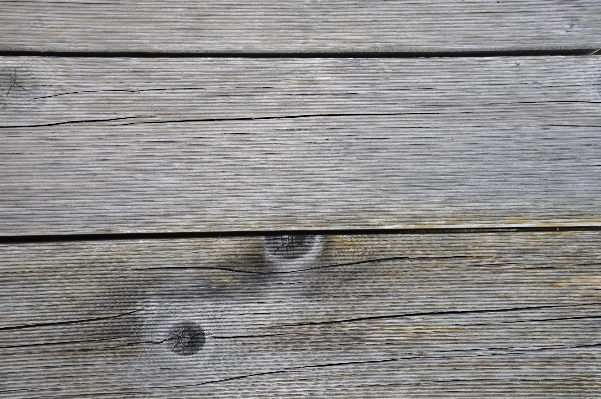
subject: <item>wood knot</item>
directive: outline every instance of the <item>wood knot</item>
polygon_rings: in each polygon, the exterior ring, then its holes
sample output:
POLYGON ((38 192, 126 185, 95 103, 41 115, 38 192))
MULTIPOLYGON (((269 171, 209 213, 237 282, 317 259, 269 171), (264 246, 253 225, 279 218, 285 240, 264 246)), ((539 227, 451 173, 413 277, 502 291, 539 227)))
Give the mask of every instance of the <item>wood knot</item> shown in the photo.
POLYGON ((203 346, 205 342, 205 334, 201 327, 196 323, 188 321, 184 321, 173 325, 169 330, 166 337, 163 341, 171 351, 179 355, 192 355, 198 352, 203 346))
POLYGON ((263 242, 264 250, 267 258, 273 262, 289 261, 312 258, 315 257, 321 248, 321 244, 323 240, 323 236, 313 235, 281 235, 279 236, 268 236, 264 237, 263 242))

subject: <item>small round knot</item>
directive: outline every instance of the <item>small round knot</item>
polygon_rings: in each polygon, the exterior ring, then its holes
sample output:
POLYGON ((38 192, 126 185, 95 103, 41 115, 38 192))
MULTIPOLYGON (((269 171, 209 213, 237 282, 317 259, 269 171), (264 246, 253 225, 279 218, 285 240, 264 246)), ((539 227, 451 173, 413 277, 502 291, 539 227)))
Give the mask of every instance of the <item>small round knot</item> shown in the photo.
POLYGON ((188 321, 184 321, 176 324, 171 327, 168 332, 164 342, 170 350, 179 355, 192 355, 198 352, 203 346, 205 342, 205 334, 201 327, 196 323, 188 321))

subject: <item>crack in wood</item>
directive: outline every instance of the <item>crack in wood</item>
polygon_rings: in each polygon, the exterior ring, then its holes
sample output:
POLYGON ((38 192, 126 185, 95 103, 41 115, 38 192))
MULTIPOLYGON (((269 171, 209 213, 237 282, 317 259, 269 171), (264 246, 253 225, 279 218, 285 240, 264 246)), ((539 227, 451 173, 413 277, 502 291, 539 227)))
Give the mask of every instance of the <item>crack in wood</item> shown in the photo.
POLYGON ((23 128, 27 128, 48 127, 64 125, 78 124, 89 123, 95 123, 116 121, 123 120, 131 119, 135 119, 137 117, 118 117, 116 118, 99 119, 81 120, 66 121, 47 123, 42 124, 24 125, 0 125, 0 129, 23 128))
POLYGON ((54 322, 40 323, 28 324, 13 326, 0 327, 0 331, 16 330, 33 328, 44 327, 48 327, 86 323, 107 320, 114 319, 134 314, 145 309, 137 309, 132 311, 110 316, 105 316, 93 318, 73 320, 54 322))
POLYGON ((162 120, 147 120, 129 123, 120 124, 120 126, 126 126, 138 124, 163 124, 186 123, 222 122, 239 121, 252 121, 271 120, 294 119, 316 118, 325 117, 360 117, 383 116, 419 115, 437 115, 441 112, 403 112, 399 113, 333 113, 311 114, 288 115, 270 116, 245 117, 225 118, 196 118, 184 119, 162 120))
POLYGON ((552 309, 566 308, 580 306, 600 305, 600 303, 593 302, 591 303, 569 304, 563 305, 551 305, 531 306, 507 308, 489 309, 460 310, 433 311, 386 315, 370 316, 353 318, 336 320, 320 321, 286 324, 279 325, 283 327, 294 326, 302 326, 321 325, 358 322, 362 321, 386 319, 431 316, 469 314, 482 314, 493 313, 516 312, 533 310, 552 309))
POLYGON ((52 98, 73 95, 85 94, 96 93, 140 93, 147 92, 170 91, 172 92, 177 91, 190 91, 207 90, 203 87, 184 87, 182 88, 162 88, 140 89, 116 89, 94 90, 86 90, 69 92, 59 93, 51 95, 41 96, 37 97, 33 97, 32 100, 52 98))
MULTIPOLYGON (((61 341, 57 342, 52 342, 32 343, 4 346, 0 346, 0 349, 9 349, 26 348, 33 347, 56 346, 73 345, 82 344, 102 342, 114 341, 121 340, 129 336, 120 336, 122 337, 110 338, 104 338, 84 340, 61 341)), ((93 348, 88 349, 93 351, 93 348)))
MULTIPOLYGON (((152 389, 164 389, 190 387, 222 383, 231 381, 278 374, 301 372, 305 370, 373 364, 397 362, 405 360, 447 359, 466 358, 475 357, 472 355, 462 355, 458 354, 453 356, 441 355, 428 355, 424 356, 416 355, 378 359, 351 361, 316 364, 289 367, 277 370, 261 372, 230 377, 217 380, 207 381, 201 383, 172 386, 153 386, 152 389)), ((589 344, 584 344, 565 346, 555 346, 524 348, 505 347, 499 348, 477 348, 462 350, 448 351, 453 352, 464 353, 468 352, 472 353, 504 350, 510 352, 502 353, 494 353, 486 354, 489 356, 506 356, 519 355, 528 352, 561 351, 573 349, 592 348, 597 348, 601 347, 601 343, 591 343, 589 344)), ((478 358, 487 355, 476 355, 478 358)))
POLYGON ((452 259, 483 259, 488 257, 482 256, 459 256, 437 256, 431 257, 425 256, 421 257, 401 256, 365 260, 353 262, 315 266, 291 270, 273 270, 257 271, 229 268, 205 266, 173 266, 140 268, 136 268, 132 270, 186 270, 190 269, 197 270, 217 270, 235 273, 252 274, 264 275, 279 274, 289 274, 324 269, 350 266, 400 260, 415 261, 441 260, 452 259))

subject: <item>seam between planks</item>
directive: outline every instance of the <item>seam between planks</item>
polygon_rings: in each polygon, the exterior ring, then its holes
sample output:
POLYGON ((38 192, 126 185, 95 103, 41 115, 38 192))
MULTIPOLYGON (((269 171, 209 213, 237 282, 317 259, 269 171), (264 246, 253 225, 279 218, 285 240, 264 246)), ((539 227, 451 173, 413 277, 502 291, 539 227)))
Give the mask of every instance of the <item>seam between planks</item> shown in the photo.
POLYGON ((0 236, 0 244, 40 243, 47 242, 103 241, 175 239, 213 238, 230 237, 255 237, 289 235, 401 235, 466 234, 501 233, 567 232, 601 231, 601 225, 588 225, 534 226, 523 225, 467 227, 442 227, 408 228, 355 229, 327 229, 305 230, 275 230, 203 232, 198 231, 170 232, 122 233, 92 234, 28 235, 0 236))
POLYGON ((28 50, 10 51, 0 51, 0 57, 30 57, 35 56, 65 58, 469 58, 549 56, 583 56, 592 55, 601 50, 594 48, 567 49, 518 50, 446 51, 391 52, 155 52, 121 51, 114 52, 108 51, 32 51, 28 50))

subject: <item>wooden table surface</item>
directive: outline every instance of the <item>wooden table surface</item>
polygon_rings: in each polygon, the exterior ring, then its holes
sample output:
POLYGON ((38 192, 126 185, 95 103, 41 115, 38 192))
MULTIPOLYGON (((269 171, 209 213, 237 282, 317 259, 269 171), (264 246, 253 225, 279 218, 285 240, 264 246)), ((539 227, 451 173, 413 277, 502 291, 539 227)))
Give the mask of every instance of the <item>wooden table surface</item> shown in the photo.
POLYGON ((248 1, 53 2, 0 0, 0 396, 10 398, 194 398, 203 397, 280 398, 305 397, 344 398, 483 397, 592 398, 601 396, 601 57, 590 55, 601 46, 601 3, 593 0, 423 1, 248 1))

